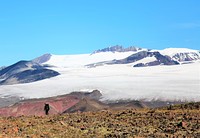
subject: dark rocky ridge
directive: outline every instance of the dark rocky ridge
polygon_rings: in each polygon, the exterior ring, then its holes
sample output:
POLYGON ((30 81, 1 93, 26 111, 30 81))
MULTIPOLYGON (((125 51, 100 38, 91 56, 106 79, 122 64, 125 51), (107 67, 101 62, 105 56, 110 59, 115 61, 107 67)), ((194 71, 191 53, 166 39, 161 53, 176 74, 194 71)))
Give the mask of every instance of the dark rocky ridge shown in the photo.
POLYGON ((177 65, 180 63, 176 61, 175 61, 171 58, 168 56, 164 56, 162 55, 158 52, 147 52, 147 56, 152 57, 153 56, 158 60, 151 62, 145 64, 141 63, 134 65, 134 67, 143 67, 148 66, 163 65, 177 65))
POLYGON ((5 84, 7 85, 21 83, 27 83, 36 81, 41 80, 52 77, 59 75, 59 73, 55 71, 48 69, 47 69, 41 65, 37 63, 30 61, 20 61, 16 63, 1 70, 0 71, 0 76, 1 82, 0 80, 0 85, 5 84))
POLYGON ((180 62, 187 61, 199 60, 200 58, 198 54, 194 52, 188 52, 184 53, 179 53, 175 54, 172 58, 180 62), (192 54, 192 58, 191 56, 192 54))
POLYGON ((136 53, 124 59, 120 60, 116 60, 115 59, 114 64, 124 64, 133 63, 147 57, 155 57, 157 60, 153 62, 150 62, 144 65, 145 66, 151 66, 163 64, 164 65, 173 65, 180 64, 176 61, 175 61, 168 56, 164 56, 159 53, 160 52, 154 52, 143 51, 136 53))
POLYGON ((125 48, 123 46, 115 45, 117 46, 113 46, 101 49, 94 51, 92 54, 103 52, 121 52, 136 51, 141 50, 141 48, 138 48, 134 46, 132 46, 125 48))
POLYGON ((88 98, 97 100, 101 100, 100 99, 102 95, 100 92, 101 91, 95 90, 91 91, 93 92, 83 92, 85 93, 81 92, 73 92, 69 94, 77 97, 80 99, 83 99, 87 97, 88 98))
POLYGON ((139 52, 138 52, 127 57, 127 58, 119 60, 115 60, 102 62, 86 65, 88 67, 93 67, 100 66, 105 64, 109 65, 116 64, 126 64, 133 63, 147 57, 155 57, 156 59, 156 61, 150 62, 145 64, 141 63, 139 63, 133 66, 136 67, 143 67, 147 66, 164 65, 177 65, 180 63, 176 61, 175 61, 171 58, 168 56, 161 55, 159 52, 142 51, 139 52))

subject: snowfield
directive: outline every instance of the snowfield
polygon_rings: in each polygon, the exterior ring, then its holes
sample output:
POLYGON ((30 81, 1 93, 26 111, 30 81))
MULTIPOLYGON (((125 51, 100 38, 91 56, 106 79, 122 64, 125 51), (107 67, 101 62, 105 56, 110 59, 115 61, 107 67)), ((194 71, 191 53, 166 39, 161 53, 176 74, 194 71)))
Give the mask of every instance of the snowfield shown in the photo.
MULTIPOLYGON (((103 95, 102 100, 132 99, 141 100, 161 100, 172 101, 176 100, 185 101, 200 101, 200 61, 190 64, 179 65, 169 66, 161 66, 143 67, 133 68, 132 66, 133 64, 109 65, 102 66, 94 68, 87 68, 79 65, 90 63, 93 58, 84 59, 86 55, 82 55, 81 54, 82 58, 75 56, 67 57, 65 56, 55 57, 49 61, 49 63, 53 62, 60 67, 50 68, 61 73, 59 76, 32 83, 12 85, 4 85, 0 86, 0 97, 7 96, 18 96, 28 98, 38 98, 47 97, 65 94, 69 93, 73 91, 85 91, 90 90, 97 89, 101 91, 103 95), (66 57, 74 62, 69 62, 64 65, 63 66, 63 62, 58 61, 66 60, 66 57), (80 60, 79 64, 74 63, 75 60, 80 60), (56 58, 61 58, 57 61, 56 58)), ((121 58, 128 55, 119 56, 119 55, 115 57, 121 58)), ((97 57, 103 55, 95 55, 97 56, 95 61, 100 58, 97 57)))
POLYGON ((190 49, 186 48, 167 48, 163 50, 157 50, 163 55, 167 55, 171 57, 172 57, 177 54, 182 53, 197 53, 197 50, 190 49))
MULTIPOLYGON (((51 59, 48 61, 44 63, 47 64, 53 65, 59 67, 82 67, 88 64, 101 62, 106 61, 114 60, 115 59, 117 60, 125 58, 135 53, 139 52, 140 51, 134 52, 135 51, 132 51, 128 52, 106 52, 91 54, 87 54, 69 55, 52 55, 51 59)), ((142 51, 144 50, 139 50, 142 51)))

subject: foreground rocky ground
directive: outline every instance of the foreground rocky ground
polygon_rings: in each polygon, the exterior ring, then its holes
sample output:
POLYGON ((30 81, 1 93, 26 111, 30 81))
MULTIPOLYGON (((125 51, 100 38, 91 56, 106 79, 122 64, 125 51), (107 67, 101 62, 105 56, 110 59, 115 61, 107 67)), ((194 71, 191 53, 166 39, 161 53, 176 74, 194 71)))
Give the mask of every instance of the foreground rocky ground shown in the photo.
POLYGON ((199 103, 195 104, 187 104, 180 106, 173 106, 165 108, 155 109, 141 109, 139 110, 131 109, 116 111, 106 110, 95 112, 86 112, 82 113, 78 112, 74 113, 58 115, 42 116, 41 117, 35 116, 31 116, 27 117, 23 116, 17 117, 0 117, 0 138, 5 138, 22 137, 31 138, 45 137, 47 138, 56 137, 60 138, 61 137, 73 137, 75 138, 82 137, 134 137, 196 137, 196 138, 200 137, 200 114, 199 103))

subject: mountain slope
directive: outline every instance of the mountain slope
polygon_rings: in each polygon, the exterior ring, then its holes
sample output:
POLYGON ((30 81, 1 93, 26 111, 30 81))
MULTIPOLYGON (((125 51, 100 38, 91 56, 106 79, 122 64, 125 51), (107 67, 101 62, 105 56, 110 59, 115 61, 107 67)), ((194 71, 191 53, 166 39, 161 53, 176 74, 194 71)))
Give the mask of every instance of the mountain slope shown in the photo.
POLYGON ((143 101, 139 101, 131 100, 133 101, 128 100, 118 101, 111 101, 103 102, 99 100, 102 96, 102 95, 99 90, 94 90, 91 92, 71 92, 73 93, 63 95, 45 98, 35 99, 30 99, 22 100, 12 105, 10 105, 0 108, 0 116, 22 116, 20 115, 28 116, 32 115, 41 116, 45 115, 44 110, 44 106, 47 102, 50 106, 50 110, 49 115, 67 113, 80 112, 86 112, 108 110, 112 110, 139 109, 153 107, 152 104, 156 104, 160 103, 159 101, 155 101, 150 103, 147 101, 148 102, 143 101))
POLYGON ((32 60, 33 62, 41 64, 47 62, 49 59, 50 61, 50 59, 52 55, 50 54, 45 54, 32 60))
MULTIPOLYGON (((73 93, 63 95, 45 98, 37 99, 29 99, 20 101, 13 105, 11 105, 0 108, 0 116, 16 116, 27 115, 25 116, 33 115, 42 116, 40 115, 45 115, 44 110, 44 104, 47 103, 50 105, 50 111, 49 113, 50 115, 55 114, 60 114, 62 113, 76 104, 81 102, 84 99, 88 99, 92 100, 92 98, 95 104, 95 101, 98 102, 98 100, 101 96, 101 93, 97 90, 95 90, 91 92, 84 92, 86 93, 80 92, 71 92, 73 93)), ((88 110, 92 111, 90 108, 88 110)))
POLYGON ((55 71, 48 69, 45 68, 39 64, 31 61, 20 61, 16 63, 1 70, 0 71, 0 84, 8 84, 6 85, 21 83, 28 83, 36 81, 41 80, 52 77, 59 75, 59 73, 55 71))
POLYGON ((149 66, 164 65, 176 65, 180 64, 178 62, 173 60, 173 59, 168 56, 164 56, 162 55, 158 52, 147 52, 147 57, 154 57, 157 59, 154 61, 148 62, 144 64, 145 63, 140 63, 133 66, 136 67, 140 67, 149 66))
POLYGON ((131 55, 126 58, 118 60, 105 61, 103 62, 95 63, 87 65, 85 66, 90 67, 94 67, 103 65, 107 64, 109 65, 118 64, 122 64, 137 63, 132 67, 141 67, 148 66, 165 65, 177 65, 180 63, 176 61, 175 61, 171 58, 168 56, 161 55, 159 52, 140 51, 140 52, 135 53, 131 55), (144 63, 141 61, 146 58, 150 59, 151 57, 151 60, 153 56, 154 60, 153 61, 149 60, 148 62, 144 63))
POLYGON ((37 99, 27 100, 21 101, 15 104, 8 107, 6 107, 0 108, 0 116, 21 116, 23 115, 28 116, 33 115, 40 116, 45 115, 44 108, 44 104, 47 103, 50 105, 50 109, 49 114, 53 115, 54 114, 59 114, 66 110, 78 102, 79 100, 77 97, 68 95, 66 95, 64 96, 54 97, 42 99, 37 99))
POLYGON ((189 61, 200 60, 200 55, 199 51, 185 48, 168 48, 163 50, 162 50, 159 52, 163 55, 167 55, 171 57, 172 59, 180 62, 189 61))
POLYGON ((34 61, 38 63, 48 64, 48 65, 60 67, 85 67, 83 66, 92 67, 101 66, 107 64, 126 64, 133 63, 137 61, 138 61, 136 66, 134 67, 142 66, 146 66, 167 65, 176 65, 180 63, 178 62, 184 63, 184 62, 200 60, 200 55, 199 51, 183 48, 169 48, 162 50, 150 50, 141 48, 133 47, 133 46, 126 48, 121 47, 123 46, 111 46, 113 47, 109 47, 102 49, 100 49, 95 51, 91 54, 68 55, 56 55, 46 54, 33 60, 34 61), (141 61, 145 58, 150 58, 148 57, 153 57, 157 58, 155 60, 148 63, 144 63, 141 61))
POLYGON ((79 111, 83 112, 92 111, 98 111, 106 109, 110 108, 109 107, 108 105, 104 104, 103 103, 96 100, 95 100, 88 98, 84 98, 81 100, 76 104, 65 111, 62 113, 71 113, 79 111))

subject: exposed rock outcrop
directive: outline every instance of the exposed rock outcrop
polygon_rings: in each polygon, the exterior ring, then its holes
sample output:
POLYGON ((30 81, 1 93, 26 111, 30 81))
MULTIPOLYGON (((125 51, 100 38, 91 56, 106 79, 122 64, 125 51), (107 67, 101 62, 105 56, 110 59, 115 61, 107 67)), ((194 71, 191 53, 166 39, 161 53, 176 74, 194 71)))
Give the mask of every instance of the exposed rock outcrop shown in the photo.
POLYGON ((156 60, 151 62, 145 63, 146 64, 142 63, 139 63, 133 66, 136 67, 143 67, 148 66, 165 65, 176 65, 180 63, 174 60, 170 57, 169 56, 165 56, 161 54, 158 52, 152 52, 148 51, 144 50, 146 51, 140 51, 131 55, 126 58, 118 60, 107 61, 103 62, 95 63, 87 65, 85 66, 90 67, 94 67, 103 65, 108 64, 106 65, 119 64, 126 64, 133 63, 137 61, 141 60, 148 57, 155 57, 156 60))
POLYGON ((7 85, 22 83, 28 83, 53 77, 59 75, 59 73, 55 71, 48 69, 47 69, 39 64, 31 61, 20 61, 16 63, 1 70, 0 71, 0 85, 4 84, 7 85))
POLYGON ((178 53, 171 57, 174 58, 172 59, 179 61, 179 62, 188 61, 199 60, 200 58, 199 54, 198 54, 194 52, 186 52, 184 53, 178 53))
POLYGON ((138 48, 134 46, 132 46, 125 48, 123 46, 115 45, 117 46, 113 46, 101 49, 94 51, 92 54, 103 52, 122 52, 135 51, 139 50, 142 48, 138 48))
POLYGON ((144 64, 145 63, 139 63, 133 66, 136 67, 142 67, 149 66, 164 65, 176 65, 180 64, 178 62, 173 60, 173 59, 168 56, 164 56, 162 55, 158 52, 147 52, 147 56, 150 57, 154 56, 156 59, 156 61, 149 62, 144 64))

